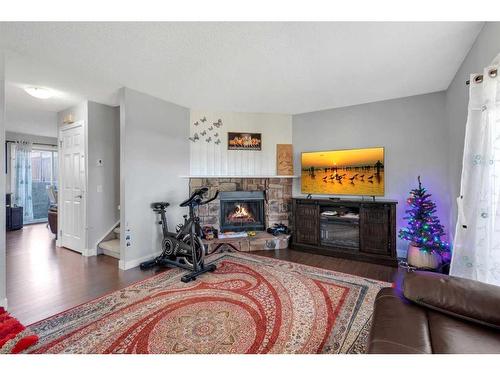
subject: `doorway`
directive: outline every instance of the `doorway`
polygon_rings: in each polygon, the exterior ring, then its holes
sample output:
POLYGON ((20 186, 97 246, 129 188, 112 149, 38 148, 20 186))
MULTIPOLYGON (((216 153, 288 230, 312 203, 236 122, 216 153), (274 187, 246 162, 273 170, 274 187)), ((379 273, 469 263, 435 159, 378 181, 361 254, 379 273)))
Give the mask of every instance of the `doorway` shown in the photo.
POLYGON ((44 146, 33 145, 33 149, 31 153, 32 195, 32 199, 33 213, 31 221, 26 221, 25 224, 37 223, 42 222, 47 222, 48 218, 48 212, 50 207, 56 204, 55 199, 55 194, 57 194, 58 182, 58 151, 44 146))
MULTIPOLYGON (((10 229, 18 229, 24 225, 47 222, 50 208, 55 205, 58 186, 58 154, 56 144, 44 144, 27 141, 13 141, 9 140, 6 142, 7 158, 8 162, 7 173, 8 188, 10 191, 6 206, 11 207, 13 220, 10 229)), ((26 138, 33 137, 27 134, 26 138)))

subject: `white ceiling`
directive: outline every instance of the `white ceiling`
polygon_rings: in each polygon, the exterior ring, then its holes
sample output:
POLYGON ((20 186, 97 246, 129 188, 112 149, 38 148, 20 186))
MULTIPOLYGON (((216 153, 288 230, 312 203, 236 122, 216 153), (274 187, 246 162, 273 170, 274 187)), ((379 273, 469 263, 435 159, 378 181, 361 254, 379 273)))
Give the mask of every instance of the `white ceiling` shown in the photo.
POLYGON ((0 46, 16 53, 8 59, 7 106, 58 111, 84 98, 113 105, 117 104, 116 91, 123 85, 190 108, 250 112, 299 113, 358 104, 443 90, 447 88, 482 27, 480 22, 391 23, 387 22, 245 23, 236 22, 202 23, 0 23, 0 46), (25 84, 48 86, 59 92, 59 97, 46 101, 31 99, 21 89, 25 84))

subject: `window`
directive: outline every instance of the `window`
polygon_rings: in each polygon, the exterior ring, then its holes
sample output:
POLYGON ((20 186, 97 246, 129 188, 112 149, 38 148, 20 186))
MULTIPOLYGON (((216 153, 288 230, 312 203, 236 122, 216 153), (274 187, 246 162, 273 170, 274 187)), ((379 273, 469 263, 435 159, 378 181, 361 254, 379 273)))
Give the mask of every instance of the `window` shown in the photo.
POLYGON ((46 221, 48 217, 48 210, 50 203, 48 192, 48 188, 52 185, 57 189, 58 173, 58 164, 57 151, 45 148, 37 148, 35 144, 31 153, 32 172, 32 191, 33 213, 33 222, 37 222, 46 221))

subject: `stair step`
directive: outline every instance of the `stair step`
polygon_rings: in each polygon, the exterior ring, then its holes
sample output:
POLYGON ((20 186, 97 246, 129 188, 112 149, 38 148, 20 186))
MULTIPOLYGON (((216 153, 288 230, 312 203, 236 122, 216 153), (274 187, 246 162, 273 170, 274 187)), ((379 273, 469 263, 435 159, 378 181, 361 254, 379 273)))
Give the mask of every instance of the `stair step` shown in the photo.
POLYGON ((116 238, 120 239, 121 230, 119 225, 118 227, 116 227, 113 231, 115 234, 116 238))
POLYGON ((118 258, 120 257, 120 240, 118 239, 112 239, 112 240, 101 242, 98 246, 103 250, 104 254, 118 258))

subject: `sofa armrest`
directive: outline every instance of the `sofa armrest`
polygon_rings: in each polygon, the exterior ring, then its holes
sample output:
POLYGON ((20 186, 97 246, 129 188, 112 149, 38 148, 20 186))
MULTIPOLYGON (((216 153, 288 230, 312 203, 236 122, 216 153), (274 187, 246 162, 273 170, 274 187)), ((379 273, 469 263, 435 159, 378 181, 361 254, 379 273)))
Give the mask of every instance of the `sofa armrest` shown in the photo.
POLYGON ((429 272, 425 272, 418 271, 406 273, 403 283, 403 293, 406 298, 417 304, 436 311, 463 319, 494 328, 500 329, 500 287, 472 280, 429 272))

